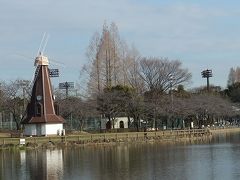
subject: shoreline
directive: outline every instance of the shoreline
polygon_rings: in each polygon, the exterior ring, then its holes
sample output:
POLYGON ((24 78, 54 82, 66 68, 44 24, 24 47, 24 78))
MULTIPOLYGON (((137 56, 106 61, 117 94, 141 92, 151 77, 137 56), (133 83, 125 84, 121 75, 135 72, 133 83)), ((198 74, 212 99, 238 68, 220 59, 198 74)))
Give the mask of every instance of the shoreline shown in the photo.
POLYGON ((39 144, 33 144, 19 145, 8 144, 0 145, 0 151, 3 150, 40 150, 51 149, 66 148, 70 148, 89 147, 106 147, 122 145, 137 144, 169 144, 167 145, 174 144, 182 144, 201 143, 208 142, 211 140, 212 136, 208 136, 206 137, 183 138, 162 139, 158 140, 154 139, 149 140, 129 141, 115 142, 111 141, 107 142, 89 142, 85 143, 77 142, 71 141, 73 142, 59 143, 53 143, 51 142, 39 144))
POLYGON ((214 129, 210 129, 210 131, 214 136, 214 134, 227 133, 231 133, 240 132, 240 127, 230 127, 232 128, 228 128, 214 129))
POLYGON ((46 149, 51 148, 58 147, 62 148, 67 147, 71 147, 94 146, 108 146, 121 144, 142 143, 190 143, 196 141, 203 141, 211 139, 212 133, 207 129, 189 129, 187 130, 168 130, 164 131, 144 132, 139 132, 117 133, 92 134, 71 135, 63 136, 32 137, 14 138, 0 138, 0 149, 11 149, 15 148, 22 149, 37 149, 42 148, 46 149), (24 140, 24 144, 20 144, 20 140, 24 140))
POLYGON ((214 135, 230 133, 240 133, 240 127, 233 127, 231 128, 212 129, 208 129, 176 130, 159 131, 151 132, 139 132, 117 133, 88 134, 61 136, 35 137, 11 138, 0 138, 0 150, 18 149, 20 150, 43 149, 62 148, 83 147, 111 146, 124 144, 145 143, 149 143, 174 144, 183 143, 185 144, 199 142, 197 143, 205 142, 209 142, 214 135), (20 139, 25 139, 26 143, 21 145, 19 143, 20 139))

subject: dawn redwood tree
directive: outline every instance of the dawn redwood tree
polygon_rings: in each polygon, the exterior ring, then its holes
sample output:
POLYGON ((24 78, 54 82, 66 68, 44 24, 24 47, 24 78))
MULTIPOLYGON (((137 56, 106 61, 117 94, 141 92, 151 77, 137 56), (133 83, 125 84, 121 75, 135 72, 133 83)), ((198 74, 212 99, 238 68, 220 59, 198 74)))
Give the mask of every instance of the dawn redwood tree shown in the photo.
POLYGON ((102 34, 96 33, 94 35, 87 50, 87 57, 89 60, 88 66, 85 66, 83 70, 89 75, 88 88, 89 91, 96 94, 97 93, 102 92, 104 88, 109 88, 118 84, 121 84, 123 78, 121 57, 123 53, 122 52, 123 48, 121 47, 123 44, 120 38, 117 27, 115 23, 111 23, 109 28, 106 23, 103 25, 102 34))
POLYGON ((97 97, 98 93, 102 93, 104 89, 113 87, 118 85, 129 86, 136 89, 140 91, 143 86, 142 80, 139 75, 139 62, 140 57, 139 53, 134 46, 128 47, 127 43, 121 39, 119 34, 117 25, 113 22, 109 27, 105 22, 101 33, 95 33, 93 37, 90 42, 89 46, 86 53, 88 62, 81 70, 81 75, 82 79, 86 79, 88 77, 86 82, 87 86, 87 90, 90 95, 97 97))

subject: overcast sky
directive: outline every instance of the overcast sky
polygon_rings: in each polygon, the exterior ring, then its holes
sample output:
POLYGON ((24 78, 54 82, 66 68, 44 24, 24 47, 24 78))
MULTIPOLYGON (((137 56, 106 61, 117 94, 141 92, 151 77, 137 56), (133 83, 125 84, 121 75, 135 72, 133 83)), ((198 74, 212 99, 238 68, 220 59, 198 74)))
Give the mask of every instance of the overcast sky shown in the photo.
POLYGON ((208 68, 213 70, 213 77, 209 83, 226 87, 228 73, 231 67, 240 66, 240 1, 202 0, 134 0, 85 0, 7 0, 0 0, 0 80, 13 80, 19 78, 32 80, 34 70, 33 63, 39 47, 43 33, 48 32, 50 36, 45 52, 50 58, 67 64, 65 68, 59 67, 61 76, 53 81, 55 82, 70 81, 77 81, 79 77, 79 71, 86 61, 85 52, 91 38, 95 31, 100 31, 105 20, 110 24, 113 20, 117 25, 121 36, 129 45, 134 44, 141 54, 143 56, 168 57, 170 59, 178 59, 183 63, 183 67, 188 68, 193 75, 192 82, 188 87, 196 87, 206 84, 205 80, 201 78, 201 71, 208 68), (22 55, 29 57, 25 59, 22 55))

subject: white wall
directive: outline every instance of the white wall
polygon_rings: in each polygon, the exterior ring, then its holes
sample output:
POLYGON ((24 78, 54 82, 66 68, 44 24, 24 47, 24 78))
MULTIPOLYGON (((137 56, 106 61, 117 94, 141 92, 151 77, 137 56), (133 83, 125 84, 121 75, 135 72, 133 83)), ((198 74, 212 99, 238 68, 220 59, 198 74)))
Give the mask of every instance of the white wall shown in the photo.
MULTIPOLYGON (((117 117, 114 121, 114 128, 116 129, 120 128, 120 121, 123 121, 124 125, 124 128, 128 128, 128 118, 126 117, 117 117)), ((106 129, 106 124, 108 121, 108 119, 107 118, 103 118, 101 121, 101 129, 106 129)), ((113 125, 112 123, 112 127, 113 129, 113 125)), ((132 119, 131 117, 130 119, 132 119)))
POLYGON ((42 136, 53 135, 57 135, 59 129, 60 133, 63 129, 63 124, 25 124, 24 135, 29 136, 42 136))
MULTIPOLYGON (((128 128, 128 118, 126 117, 119 117, 115 119, 114 122, 114 128, 120 128, 120 121, 123 121, 124 125, 124 128, 128 128)), ((113 126, 112 127, 113 129, 113 126)))
POLYGON ((60 133, 63 129, 63 124, 59 124, 61 123, 57 124, 45 124, 46 133, 45 131, 46 135, 57 135, 59 129, 60 133))

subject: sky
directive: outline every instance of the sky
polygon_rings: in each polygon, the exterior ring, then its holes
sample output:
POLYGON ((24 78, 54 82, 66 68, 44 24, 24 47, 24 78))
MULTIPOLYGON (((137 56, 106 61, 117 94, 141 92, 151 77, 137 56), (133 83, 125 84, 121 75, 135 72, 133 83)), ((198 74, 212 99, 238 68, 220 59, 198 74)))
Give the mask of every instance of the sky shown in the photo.
POLYGON ((225 88, 227 83, 228 74, 231 67, 240 66, 240 1, 234 0, 165 0, 90 0, 30 0, 0 0, 0 80, 8 81, 18 79, 25 79, 32 80, 35 68, 33 64, 39 48, 43 33, 47 32, 50 36, 44 52, 49 58, 65 64, 65 67, 55 65, 50 68, 59 68, 60 72, 60 77, 53 80, 55 84, 67 81, 79 82, 79 72, 82 67, 88 61, 85 54, 91 38, 96 31, 101 32, 104 21, 108 23, 115 22, 118 27, 121 38, 125 40, 128 45, 134 45, 143 57, 167 57, 171 60, 179 59, 182 63, 182 67, 187 68, 192 74, 192 81, 188 84, 188 88, 192 88, 202 86, 206 84, 206 79, 202 79, 201 75, 201 71, 207 69, 212 69, 213 75, 209 83, 225 88))

